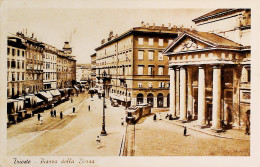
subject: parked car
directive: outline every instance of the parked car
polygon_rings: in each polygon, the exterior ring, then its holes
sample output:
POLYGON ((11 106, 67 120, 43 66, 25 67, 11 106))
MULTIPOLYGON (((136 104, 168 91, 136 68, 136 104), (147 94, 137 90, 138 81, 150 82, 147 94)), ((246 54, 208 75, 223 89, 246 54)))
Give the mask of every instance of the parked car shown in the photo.
POLYGON ((111 103, 112 106, 115 107, 119 107, 119 105, 116 100, 112 100, 111 103))

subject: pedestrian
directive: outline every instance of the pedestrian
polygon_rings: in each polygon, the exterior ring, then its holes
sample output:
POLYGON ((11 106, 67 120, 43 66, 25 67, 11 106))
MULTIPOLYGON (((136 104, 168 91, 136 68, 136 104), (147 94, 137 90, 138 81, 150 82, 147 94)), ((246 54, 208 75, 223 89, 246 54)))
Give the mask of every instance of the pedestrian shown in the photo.
POLYGON ((156 121, 156 114, 154 114, 153 120, 156 121))
POLYGON ((51 108, 51 112, 50 113, 52 118, 53 116, 53 110, 51 108))
POLYGON ((40 118, 40 126, 43 122, 43 119, 41 115, 40 118))
POLYGON ((73 98, 71 96, 71 103, 73 103, 73 98))
POLYGON ((184 136, 186 137, 187 132, 187 128, 185 126, 184 128, 184 136))
POLYGON ((249 129, 249 125, 247 123, 246 125, 245 134, 250 135, 249 129))
POLYGON ((54 117, 56 117, 56 110, 54 108, 54 117))
POLYGON ((161 120, 161 113, 159 113, 159 120, 161 120))
POLYGON ((166 120, 169 116, 169 115, 168 113, 165 117, 166 120))
POLYGON ((38 121, 40 121, 40 117, 41 117, 40 113, 38 113, 38 121))
POLYGON ((98 135, 96 139, 97 147, 98 149, 100 146, 101 140, 99 136, 98 135))
POLYGON ((88 109, 90 112, 90 106, 89 104, 88 109))
POLYGON ((73 107, 73 113, 75 113, 75 107, 73 107))
POLYGON ((169 115, 169 120, 173 120, 172 114, 169 115))
POLYGON ((64 118, 63 117, 63 114, 61 110, 60 115, 60 119, 64 118))

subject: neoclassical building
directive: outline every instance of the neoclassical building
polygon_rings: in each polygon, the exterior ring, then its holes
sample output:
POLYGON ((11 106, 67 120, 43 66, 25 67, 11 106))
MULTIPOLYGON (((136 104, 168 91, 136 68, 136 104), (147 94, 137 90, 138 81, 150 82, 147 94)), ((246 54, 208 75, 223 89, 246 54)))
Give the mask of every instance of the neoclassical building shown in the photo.
POLYGON ((215 130, 222 130, 221 122, 231 127, 236 126, 244 126, 249 122, 250 108, 250 84, 251 80, 250 73, 250 67, 251 53, 250 44, 247 43, 250 35, 250 24, 240 24, 242 19, 234 19, 234 17, 240 18, 248 14, 249 10, 245 9, 218 9, 192 21, 201 26, 209 24, 214 24, 219 31, 212 30, 207 32, 202 32, 194 30, 184 31, 163 51, 164 55, 169 57, 170 79, 170 111, 173 116, 184 122, 191 118, 197 120, 197 124, 202 127, 209 126, 215 130), (226 29, 229 34, 230 39, 223 35, 225 31, 222 26, 219 30, 216 23, 223 25, 222 21, 230 22, 226 29), (240 35, 237 38, 235 34, 240 35), (243 38, 243 34, 246 39, 243 38))
POLYGON ((163 25, 159 26, 151 25, 147 24, 142 24, 142 27, 135 27, 120 35, 115 35, 111 32, 108 39, 102 40, 101 45, 96 50, 96 67, 95 65, 96 73, 96 87, 103 90, 103 85, 107 85, 105 89, 107 94, 112 98, 117 100, 118 102, 128 106, 144 103, 150 103, 153 108, 164 108, 169 107, 169 89, 168 58, 163 56, 162 51, 179 35, 177 34, 185 28, 178 28, 170 24, 167 27, 163 25))

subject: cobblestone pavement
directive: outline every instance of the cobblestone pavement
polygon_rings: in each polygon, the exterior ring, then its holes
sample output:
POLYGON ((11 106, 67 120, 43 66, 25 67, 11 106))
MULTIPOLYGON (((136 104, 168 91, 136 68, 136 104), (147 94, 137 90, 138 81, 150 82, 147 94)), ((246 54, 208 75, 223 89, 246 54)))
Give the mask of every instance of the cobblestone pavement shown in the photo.
POLYGON ((122 138, 123 132, 126 129, 120 125, 121 117, 125 116, 125 112, 123 107, 111 107, 108 99, 106 102, 108 107, 106 110, 106 130, 109 135, 101 137, 101 147, 97 150, 96 143, 96 136, 100 134, 102 122, 102 114, 103 112, 102 107, 103 101, 94 96, 94 101, 91 101, 87 94, 80 94, 79 97, 74 97, 73 103, 68 101, 56 107, 57 114, 57 118, 50 117, 50 112, 49 110, 42 113, 43 119, 43 124, 40 126, 36 115, 16 125, 12 125, 7 131, 7 149, 8 155, 33 155, 37 156, 42 155, 108 155, 118 155, 122 138), (63 111, 65 117, 61 120, 59 117, 59 111, 63 111), (72 107, 76 106, 76 113, 72 113, 72 107), (87 111, 90 104, 91 110, 87 111))
MULTIPOLYGON (((177 123, 183 125, 177 121, 167 121, 164 119, 167 112, 162 112, 162 120, 153 121, 152 116, 150 116, 143 118, 136 124, 135 131, 135 156, 214 156, 250 156, 250 140, 239 140, 222 138, 210 135, 203 133, 208 130, 199 131, 190 129, 190 128, 194 127, 192 124, 188 125, 187 123, 183 124, 188 127, 187 136, 183 136, 184 127, 174 124, 177 123)), ((231 131, 233 132, 228 132, 224 135, 228 135, 237 137, 242 135, 240 131, 231 131)))

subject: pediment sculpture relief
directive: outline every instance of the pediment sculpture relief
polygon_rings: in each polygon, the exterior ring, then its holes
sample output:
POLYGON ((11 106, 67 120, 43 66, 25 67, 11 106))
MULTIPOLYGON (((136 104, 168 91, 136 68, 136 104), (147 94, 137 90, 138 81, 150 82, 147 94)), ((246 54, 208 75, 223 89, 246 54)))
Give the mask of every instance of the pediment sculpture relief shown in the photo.
POLYGON ((182 44, 182 48, 181 51, 191 50, 195 50, 198 49, 198 44, 196 43, 197 42, 191 39, 190 39, 186 41, 182 44))

